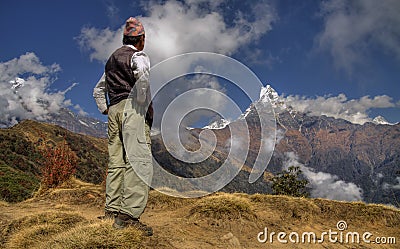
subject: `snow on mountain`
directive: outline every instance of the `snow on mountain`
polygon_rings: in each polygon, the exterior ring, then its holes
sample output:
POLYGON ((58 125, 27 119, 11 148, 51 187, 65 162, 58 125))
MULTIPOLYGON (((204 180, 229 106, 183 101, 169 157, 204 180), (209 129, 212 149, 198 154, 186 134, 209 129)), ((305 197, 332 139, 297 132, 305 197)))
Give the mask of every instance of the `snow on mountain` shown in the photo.
POLYGON ((17 77, 13 80, 12 80, 8 82, 12 85, 11 88, 12 89, 16 90, 17 89, 24 86, 25 82, 25 80, 21 78, 17 77))
POLYGON ((379 124, 384 125, 395 125, 393 124, 388 122, 384 117, 379 115, 380 116, 375 117, 372 122, 379 125, 379 124))
MULTIPOLYGON (((296 108, 292 106, 290 102, 284 97, 279 95, 270 85, 265 85, 267 86, 261 88, 259 100, 256 102, 261 103, 265 103, 269 101, 274 111, 279 124, 280 114, 287 113, 294 120, 298 121, 295 117, 302 112, 296 108)), ((396 125, 389 122, 382 116, 378 116, 371 121, 376 124, 389 125, 396 125)), ((240 119, 244 119, 251 113, 253 104, 240 116, 239 120, 240 119)), ((329 116, 336 118, 340 118, 355 123, 351 118, 342 117, 342 116, 338 117, 334 115, 323 114, 329 116)), ((311 113, 307 112, 309 115, 313 115, 311 113)))
MULTIPOLYGON (((283 110, 288 108, 283 100, 273 88, 269 85, 266 86, 261 88, 259 100, 255 102, 266 104, 271 103, 272 108, 283 110)), ((239 119, 243 120, 251 113, 253 108, 253 104, 248 107, 244 113, 240 115, 239 119)))
MULTIPOLYGON (((259 110, 257 106, 258 111, 262 112, 258 114, 262 116, 263 107, 267 108, 272 107, 275 114, 276 120, 279 124, 281 118, 285 116, 285 115, 291 119, 299 124, 301 130, 301 118, 300 118, 302 111, 295 109, 285 97, 279 95, 270 85, 265 85, 267 86, 261 88, 259 100, 253 103, 239 116, 237 120, 245 120, 247 117, 249 115, 255 111, 255 104, 263 104, 259 110)), ((213 122, 202 129, 224 129, 231 122, 224 119, 222 119, 213 122)), ((389 125, 396 125, 389 122, 382 116, 378 116, 371 121, 376 124, 389 125)), ((337 117, 333 115, 329 115, 323 113, 323 115, 344 119, 353 123, 352 120, 344 117, 337 117)), ((310 115, 313 113, 306 112, 310 115)), ((285 126, 281 124, 283 127, 285 126)))
POLYGON ((61 108, 57 113, 51 114, 51 118, 45 122, 58 125, 76 133, 81 133, 97 137, 107 137, 107 123, 91 117, 89 116, 84 116, 74 113, 70 109, 66 108, 61 108))
POLYGON ((80 123, 85 126, 88 127, 89 127, 89 125, 83 121, 82 120, 78 120, 79 122, 80 123))
POLYGON ((247 108, 245 112, 240 115, 239 119, 243 120, 250 114, 252 109, 251 110, 251 106, 247 108))
MULTIPOLYGON (((270 103, 273 108, 275 112, 282 112, 286 110, 291 114, 295 111, 292 108, 287 106, 283 98, 279 96, 279 94, 269 85, 266 86, 261 88, 259 100, 255 102, 262 103, 270 103)), ((223 119, 221 119, 213 122, 206 126, 202 128, 205 129, 222 129, 226 127, 226 126, 230 124, 230 121, 223 119)), ((239 116, 238 120, 244 120, 251 113, 254 108, 253 103, 246 109, 246 111, 239 116)))
POLYGON ((267 101, 269 100, 273 108, 275 113, 278 114, 286 111, 290 113, 291 116, 296 116, 297 112, 291 105, 288 105, 284 97, 280 96, 279 95, 270 85, 266 85, 268 86, 262 88, 260 94, 260 100, 258 101, 267 101))
POLYGON ((259 102, 270 102, 274 108, 286 108, 286 105, 282 98, 279 95, 270 85, 265 86, 267 87, 262 87, 260 93, 260 97, 259 102))
POLYGON ((217 120, 208 125, 202 128, 205 129, 222 129, 226 127, 226 126, 230 124, 230 121, 223 119, 219 119, 221 120, 217 120))

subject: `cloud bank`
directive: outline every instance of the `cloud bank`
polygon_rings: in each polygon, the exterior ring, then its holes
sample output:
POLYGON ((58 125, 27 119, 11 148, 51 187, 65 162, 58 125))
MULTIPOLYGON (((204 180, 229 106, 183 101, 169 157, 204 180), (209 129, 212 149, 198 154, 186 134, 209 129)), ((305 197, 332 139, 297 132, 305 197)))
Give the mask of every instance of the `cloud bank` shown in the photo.
POLYGON ((54 64, 47 66, 42 64, 38 57, 33 53, 27 53, 25 54, 6 62, 0 62, 0 104, 2 108, 0 112, 0 126, 5 127, 16 124, 19 120, 26 119, 35 119, 41 121, 48 119, 50 114, 57 113, 63 107, 71 106, 71 101, 65 98, 65 94, 77 83, 73 84, 67 90, 55 92, 50 91, 50 86, 56 78, 56 73, 62 70, 58 64, 54 64))
POLYGON ((159 91, 156 96, 153 96, 153 102, 158 108, 159 115, 155 115, 154 122, 155 126, 159 127, 163 117, 160 115, 167 115, 172 118, 168 120, 181 120, 181 124, 182 128, 191 127, 202 118, 207 117, 213 117, 217 114, 213 110, 222 110, 227 101, 224 97, 225 90, 223 86, 219 83, 217 78, 213 76, 204 74, 196 74, 181 77, 172 81, 159 91), (165 113, 167 106, 173 102, 174 108, 165 113), (205 100, 212 100, 213 101, 206 102, 209 110, 198 108, 205 105, 205 100), (185 116, 185 111, 187 108, 194 111, 185 116))
POLYGON ((380 108, 399 107, 392 98, 386 95, 380 95, 372 98, 369 96, 364 96, 359 99, 348 99, 345 94, 340 94, 337 96, 318 96, 314 98, 307 97, 296 95, 292 95, 285 97, 283 97, 285 102, 296 110, 302 112, 315 116, 325 115, 331 117, 344 119, 353 123, 359 124, 363 124, 366 122, 370 122, 372 121, 367 112, 373 108, 380 108))
MULTIPOLYGON (((272 28, 272 24, 277 18, 275 11, 266 1, 253 1, 249 3, 241 3, 242 6, 249 6, 245 13, 240 10, 232 11, 232 9, 226 10, 228 4, 223 1, 199 0, 201 1, 187 0, 181 1, 170 0, 162 2, 156 1, 142 2, 142 8, 145 14, 138 17, 144 25, 146 32, 146 38, 145 51, 149 56, 153 66, 166 59, 180 54, 192 52, 213 52, 231 56, 241 48, 258 41, 260 37, 268 33, 272 28)), ((122 45, 122 27, 116 31, 109 28, 101 29, 94 27, 84 27, 76 39, 81 47, 89 52, 91 60, 105 62, 113 51, 122 45)), ((190 81, 175 80, 172 91, 166 90, 156 98, 154 107, 159 114, 176 97, 183 92, 202 87, 224 93, 224 89, 216 79, 207 79, 205 75, 192 78, 190 81)), ((202 98, 201 102, 208 98, 214 107, 219 107, 224 104, 219 94, 213 94, 202 98)), ((188 126, 192 125, 204 114, 209 116, 210 112, 199 111, 184 120, 188 126)), ((195 107, 201 105, 191 98, 188 102, 181 101, 182 107, 191 106, 195 107)), ((159 121, 156 116, 156 126, 159 121)), ((181 68, 186 66, 180 64, 181 68)), ((199 95, 202 91, 197 91, 199 95)))
MULTIPOLYGON (((256 41, 272 29, 272 24, 277 18, 275 11, 268 3, 262 1, 252 2, 246 10, 247 14, 237 10, 234 17, 228 17, 224 14, 223 1, 214 1, 206 0, 196 1, 190 0, 180 1, 171 0, 160 3, 156 1, 148 1, 142 5, 146 15, 139 17, 145 27, 146 33, 146 43, 145 50, 149 55, 153 65, 172 56, 189 52, 214 52, 228 55, 232 55, 241 47, 256 41)), ((84 27, 76 39, 81 47, 89 51, 91 59, 104 62, 115 49, 122 45, 122 26, 119 30, 101 29, 93 27, 84 27)))
POLYGON ((362 200, 362 189, 353 183, 349 182, 345 182, 339 179, 338 176, 323 172, 314 172, 314 170, 298 162, 298 158, 293 152, 284 153, 286 158, 284 164, 285 169, 291 166, 299 166, 305 176, 309 182, 311 186, 311 197, 320 198, 325 198, 333 200, 356 201, 362 200))
POLYGON ((324 21, 324 29, 317 37, 315 41, 316 48, 322 51, 326 51, 330 53, 337 68, 342 69, 351 74, 355 66, 362 64, 371 55, 371 51, 381 51, 392 55, 400 61, 400 14, 400 2, 396 0, 374 1, 376 0, 355 0, 351 1, 343 0, 332 0, 322 2, 320 14, 324 21))

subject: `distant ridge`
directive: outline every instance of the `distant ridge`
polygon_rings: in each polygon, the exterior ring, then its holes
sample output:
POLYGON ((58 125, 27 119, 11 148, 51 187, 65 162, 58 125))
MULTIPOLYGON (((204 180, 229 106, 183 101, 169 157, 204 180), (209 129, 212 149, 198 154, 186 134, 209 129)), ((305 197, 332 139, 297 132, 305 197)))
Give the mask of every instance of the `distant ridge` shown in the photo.
POLYGON ((107 137, 107 123, 99 120, 95 118, 89 116, 85 116, 77 114, 66 108, 61 108, 57 114, 51 114, 51 118, 44 122, 58 125, 73 132, 78 133, 84 134, 97 137, 107 137))

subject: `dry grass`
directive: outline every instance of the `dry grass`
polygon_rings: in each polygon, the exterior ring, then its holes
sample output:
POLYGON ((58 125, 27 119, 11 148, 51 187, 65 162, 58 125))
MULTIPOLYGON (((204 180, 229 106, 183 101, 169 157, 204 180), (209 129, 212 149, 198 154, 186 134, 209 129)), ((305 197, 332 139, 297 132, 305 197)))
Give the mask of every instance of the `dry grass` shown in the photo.
POLYGON ((187 199, 176 197, 171 196, 161 193, 157 191, 151 191, 151 193, 149 196, 148 204, 147 207, 152 209, 157 208, 164 208, 175 209, 181 207, 185 205, 189 205, 193 203, 194 199, 187 199))
POLYGON ((322 199, 314 199, 313 202, 320 208, 320 212, 324 217, 337 218, 345 217, 349 220, 356 222, 361 221, 360 224, 364 223, 384 225, 388 227, 400 227, 400 210, 395 208, 383 205, 373 204, 368 204, 360 202, 348 202, 330 201, 322 199))
POLYGON ((75 179, 70 179, 72 180, 57 188, 44 191, 37 195, 33 198, 21 203, 15 204, 9 204, 5 202, 0 203, 0 208, 17 210, 20 210, 18 215, 0 215, 0 243, 3 248, 138 248, 141 240, 141 232, 133 228, 118 230, 112 228, 112 220, 103 221, 85 217, 75 212, 69 210, 76 210, 85 211, 87 216, 102 214, 96 209, 104 207, 104 194, 102 191, 101 186, 85 183, 75 179))
MULTIPOLYGON (((112 220, 101 221, 96 218, 103 213, 103 202, 100 206, 96 205, 104 200, 101 186, 74 181, 59 188, 48 191, 44 194, 18 204, 0 203, 0 245, 4 248, 195 248, 232 248, 228 241, 223 239, 225 235, 231 234, 235 240, 239 241, 242 248, 268 248, 269 244, 260 244, 257 240, 256 235, 266 227, 272 231, 298 232, 311 231, 320 232, 336 228, 337 221, 344 220, 349 224, 349 231, 370 231, 375 235, 400 237, 400 210, 395 208, 382 205, 373 205, 360 202, 344 202, 321 199, 298 198, 257 194, 253 195, 218 193, 201 198, 187 199, 173 197, 151 190, 148 206, 142 218, 143 222, 153 227, 155 234, 152 238, 143 237, 140 232, 133 228, 118 230, 112 228, 112 220)), ((327 243, 311 247, 316 248, 397 248, 398 245, 348 245, 327 243)), ((306 248, 311 245, 297 245, 291 244, 292 248, 306 248)), ((275 248, 287 248, 283 245, 274 244, 275 248)))
POLYGON ((200 199, 196 204, 190 211, 190 216, 198 216, 216 219, 238 220, 243 218, 249 220, 253 220, 257 217, 248 198, 245 198, 238 195, 230 194, 220 194, 222 193, 206 197, 200 199))
POLYGON ((29 216, 14 220, 2 226, 1 229, 0 242, 5 243, 8 248, 30 248, 40 241, 46 240, 49 236, 54 235, 78 224, 86 221, 83 217, 78 214, 70 212, 53 212, 49 211, 29 216))
POLYGON ((13 221, 6 225, 2 226, 0 241, 4 248, 66 248, 83 248, 140 248, 141 237, 141 232, 134 228, 130 228, 119 230, 112 228, 112 220, 98 221, 90 222, 77 214, 69 212, 44 212, 36 215, 28 216, 13 221))
POLYGON ((0 200, 0 207, 6 207, 10 205, 8 202, 0 200))
POLYGON ((299 198, 295 198, 286 196, 264 195, 257 194, 249 196, 249 197, 256 206, 260 206, 265 210, 272 212, 277 209, 279 210, 280 216, 282 218, 300 221, 315 222, 321 222, 346 220, 356 225, 361 225, 367 223, 373 225, 375 224, 384 225, 388 227, 400 227, 400 210, 389 206, 374 204, 368 204, 361 202, 353 202, 335 201, 323 199, 299 198))
POLYGON ((121 230, 112 229, 112 220, 107 220, 94 223, 86 224, 81 224, 63 233, 57 235, 50 240, 40 244, 38 248, 49 249, 75 249, 98 248, 119 248, 123 249, 134 248, 140 248, 140 243, 142 239, 141 232, 132 227, 121 230))
POLYGON ((99 207, 104 206, 104 191, 100 185, 97 185, 83 182, 75 178, 71 178, 70 180, 64 183, 60 187, 44 190, 39 190, 33 199, 27 200, 27 202, 34 202, 38 200, 48 200, 55 201, 60 204, 86 205, 95 206, 99 207))

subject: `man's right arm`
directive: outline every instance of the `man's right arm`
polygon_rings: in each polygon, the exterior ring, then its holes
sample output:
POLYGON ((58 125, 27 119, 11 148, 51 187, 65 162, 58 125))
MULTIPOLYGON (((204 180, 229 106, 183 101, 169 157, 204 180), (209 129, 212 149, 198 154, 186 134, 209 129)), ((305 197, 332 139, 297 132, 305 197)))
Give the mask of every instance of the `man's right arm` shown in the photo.
POLYGON ((108 112, 108 108, 106 96, 106 83, 105 76, 104 72, 102 76, 100 79, 93 90, 93 96, 96 102, 98 109, 101 113, 106 115, 108 112))

